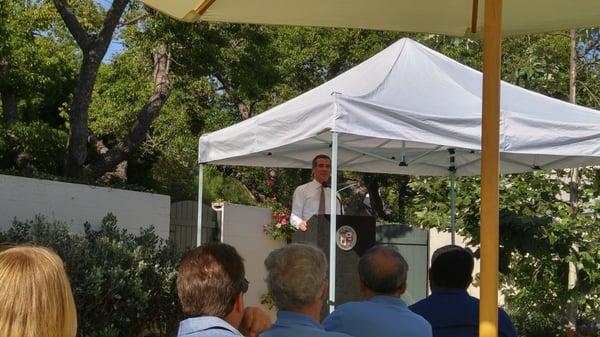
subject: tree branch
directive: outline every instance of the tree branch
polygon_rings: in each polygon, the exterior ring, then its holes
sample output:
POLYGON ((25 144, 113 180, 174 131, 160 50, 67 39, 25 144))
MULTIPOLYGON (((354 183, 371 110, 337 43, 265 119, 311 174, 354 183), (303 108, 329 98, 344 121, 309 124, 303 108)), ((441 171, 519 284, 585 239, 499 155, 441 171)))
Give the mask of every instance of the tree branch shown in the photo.
POLYGON ((225 92, 232 100, 236 105, 243 121, 251 117, 253 111, 252 106, 248 106, 243 100, 236 95, 232 87, 226 79, 220 73, 215 73, 215 76, 220 83, 222 84, 221 89, 225 91, 225 92))
POLYGON ((380 195, 379 190, 379 180, 377 176, 373 174, 363 174, 362 178, 369 193, 370 201, 372 210, 376 213, 377 217, 387 220, 389 217, 385 211, 383 201, 380 195))
POLYGON ((124 22, 119 25, 119 27, 124 27, 129 25, 134 24, 150 16, 149 13, 143 13, 145 14, 141 14, 136 17, 124 22))
POLYGON ((154 65, 154 90, 147 102, 139 111, 136 120, 130 129, 126 138, 110 149, 100 161, 92 165, 92 176, 95 180, 108 172, 114 170, 117 165, 128 158, 137 151, 145 139, 148 131, 152 123, 158 115, 171 93, 171 85, 169 76, 170 60, 170 53, 165 45, 161 45, 153 50, 152 54, 154 65))
POLYGON ((94 42, 97 48, 99 48, 105 52, 109 45, 117 25, 126 7, 130 0, 114 0, 104 20, 102 28, 98 36, 94 42))
POLYGON ((82 50, 87 50, 92 42, 92 40, 88 34, 83 28, 81 24, 74 13, 73 13, 72 9, 65 0, 52 0, 56 8, 75 40, 82 50))

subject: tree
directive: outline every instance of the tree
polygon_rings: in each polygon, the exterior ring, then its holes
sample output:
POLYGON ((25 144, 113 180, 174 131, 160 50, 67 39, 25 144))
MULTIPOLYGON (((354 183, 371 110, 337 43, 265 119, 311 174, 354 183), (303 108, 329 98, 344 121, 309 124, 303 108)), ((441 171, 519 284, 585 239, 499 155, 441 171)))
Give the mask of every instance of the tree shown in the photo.
POLYGON ((119 20, 129 1, 125 0, 115 0, 108 11, 101 28, 96 32, 91 33, 85 29, 77 17, 72 7, 64 0, 52 0, 55 6, 71 34, 82 52, 82 61, 79 71, 77 82, 75 86, 73 100, 70 106, 69 113, 70 130, 67 148, 67 156, 64 168, 66 175, 75 176, 80 175, 87 156, 88 126, 88 110, 98 69, 107 50, 119 20))
MULTIPOLYGON (((82 176, 88 153, 88 118, 91 99, 99 68, 121 18, 130 0, 117 0, 113 1, 101 24, 87 28, 79 19, 74 10, 66 0, 52 0, 55 6, 71 34, 82 52, 82 61, 69 112, 70 131, 64 170, 65 174, 71 176, 82 176)), ((145 138, 146 132, 168 98, 171 90, 169 75, 170 56, 167 45, 162 44, 152 49, 154 90, 144 105, 139 109, 137 117, 131 126, 126 137, 113 147, 102 154, 101 158, 90 164, 90 174, 92 178, 98 178, 113 169, 121 162, 137 151, 141 143, 145 138)))

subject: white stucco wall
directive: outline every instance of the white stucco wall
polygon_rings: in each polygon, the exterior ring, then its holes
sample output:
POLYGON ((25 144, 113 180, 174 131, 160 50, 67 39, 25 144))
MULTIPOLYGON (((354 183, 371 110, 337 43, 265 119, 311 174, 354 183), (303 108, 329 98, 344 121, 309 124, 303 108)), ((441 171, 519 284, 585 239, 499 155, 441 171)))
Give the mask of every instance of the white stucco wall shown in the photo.
POLYGON ((138 192, 85 185, 4 175, 0 175, 0 229, 7 229, 12 223, 15 217, 19 220, 27 220, 32 219, 38 214, 44 215, 48 220, 54 220, 66 222, 75 233, 83 230, 83 224, 87 221, 93 226, 98 226, 103 218, 110 212, 117 217, 119 227, 127 229, 130 233, 139 233, 139 228, 154 225, 157 235, 167 240, 169 234, 170 196, 164 195, 138 192))
MULTIPOLYGON (((264 265, 264 261, 270 252, 284 245, 283 242, 273 240, 265 235, 263 231, 263 225, 271 222, 271 209, 258 207, 226 203, 222 204, 213 204, 215 209, 221 209, 222 228, 221 235, 221 241, 234 246, 245 260, 245 265, 246 277, 250 284, 249 289, 244 298, 246 306, 260 306, 260 297, 267 292, 267 288, 265 280, 266 276, 266 271, 264 265)), ((269 311, 273 319, 275 316, 275 311, 269 311)))

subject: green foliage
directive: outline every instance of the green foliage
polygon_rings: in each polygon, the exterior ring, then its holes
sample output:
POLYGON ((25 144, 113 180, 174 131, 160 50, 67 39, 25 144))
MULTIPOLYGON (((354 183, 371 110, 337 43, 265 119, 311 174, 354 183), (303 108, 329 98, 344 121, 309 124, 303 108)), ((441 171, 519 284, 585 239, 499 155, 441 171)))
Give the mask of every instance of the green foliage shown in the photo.
POLYGON ((567 34, 539 34, 506 39, 503 46, 504 50, 503 57, 503 79, 518 85, 544 94, 553 97, 566 100, 568 96, 569 74, 569 49, 570 41, 567 34))
MULTIPOLYGON (((504 176, 500 183, 500 265, 501 279, 509 310, 521 336, 564 336, 565 330, 559 319, 566 314, 567 303, 572 300, 578 302, 578 325, 598 321, 600 285, 600 230, 597 177, 599 169, 587 168, 582 170, 582 178, 577 191, 579 197, 575 208, 569 203, 570 185, 570 171, 537 172, 504 176), (574 290, 567 290, 568 261, 576 264, 578 272, 578 283, 574 290)), ((449 209, 449 178, 413 178, 410 185, 414 193, 412 207, 415 224, 448 229, 450 216, 449 209)), ((459 232, 470 240, 473 245, 479 245, 479 179, 461 177, 457 182, 457 220, 459 232)))
POLYGON ((107 147, 126 136, 130 126, 135 119, 137 111, 145 104, 152 91, 152 61, 148 53, 140 52, 133 50, 128 50, 118 56, 109 65, 102 65, 99 71, 91 105, 89 110, 91 131, 98 137, 107 139, 107 147))
POLYGON ((307 90, 311 89, 349 69, 383 49, 406 34, 394 32, 380 32, 365 30, 321 28, 280 27, 275 30, 276 38, 274 42, 281 56, 278 65, 282 80, 277 90, 282 93, 281 97, 277 97, 274 103, 280 103, 307 90))
POLYGON ((77 52, 73 42, 66 38, 66 28, 59 24, 61 20, 49 1, 4 0, 0 9, 0 63, 6 63, 6 73, 0 76, 0 91, 13 92, 17 95, 19 109, 24 120, 35 120, 40 118, 53 125, 59 126, 62 122, 58 115, 61 105, 69 100, 69 96, 72 90, 78 64, 77 52))
POLYGON ((30 124, 26 124, 19 122, 6 129, 4 133, 0 134, 0 158, 5 159, 1 161, 3 169, 32 170, 49 174, 59 174, 60 167, 64 153, 67 136, 65 132, 61 130, 53 128, 42 122, 34 122, 30 124))
POLYGON ((150 333, 160 336, 168 336, 174 331, 180 318, 178 301, 175 288, 176 268, 179 258, 173 246, 165 243, 156 236, 152 227, 141 230, 140 235, 133 235, 117 227, 117 219, 110 214, 103 219, 99 229, 92 229, 89 224, 85 224, 85 232, 81 234, 69 233, 67 226, 59 222, 50 222, 40 216, 28 221, 14 221, 11 228, 4 232, 0 232, 0 243, 22 244, 27 243, 51 247, 62 257, 69 275, 78 312, 78 336, 93 337, 129 337, 150 333))
MULTIPOLYGON (((250 205, 256 204, 256 202, 252 195, 248 190, 249 189, 237 180, 219 171, 213 166, 207 165, 205 169, 205 177, 204 184, 203 201, 208 204, 212 201, 226 201, 234 203, 250 205)), ((196 181, 196 186, 198 186, 196 181)))

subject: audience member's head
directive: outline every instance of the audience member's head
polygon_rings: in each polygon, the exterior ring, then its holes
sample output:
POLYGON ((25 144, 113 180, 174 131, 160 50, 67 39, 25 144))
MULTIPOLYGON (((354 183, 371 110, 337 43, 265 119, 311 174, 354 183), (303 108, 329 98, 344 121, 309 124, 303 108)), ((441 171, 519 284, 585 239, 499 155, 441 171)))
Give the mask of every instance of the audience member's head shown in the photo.
POLYGON ((0 336, 7 337, 75 337, 77 329, 77 313, 69 281, 62 262, 59 256, 48 248, 33 246, 16 246, 0 252, 0 336))
POLYGON ((430 277, 431 288, 454 288, 467 289, 472 281, 472 274, 474 266, 474 260, 471 251, 462 247, 454 245, 447 245, 436 250, 432 256, 430 272, 429 279, 430 277))
POLYGON ((267 280, 268 289, 272 296, 275 304, 279 310, 294 311, 308 307, 317 303, 319 308, 322 300, 325 298, 327 285, 327 261, 323 251, 318 248, 308 244, 293 243, 271 252, 265 261, 265 265, 267 272, 267 280))
POLYGON ((177 284, 178 294, 184 314, 189 317, 212 316, 222 318, 237 328, 240 323, 243 313, 243 294, 248 290, 248 283, 245 278, 245 272, 243 260, 233 246, 220 243, 212 243, 200 246, 189 252, 183 260, 178 270, 177 284))
POLYGON ((408 268, 408 264, 399 252, 390 247, 379 245, 371 248, 360 258, 358 270, 361 286, 361 290, 368 292, 367 295, 385 294, 386 295, 400 296, 405 292, 408 268))

